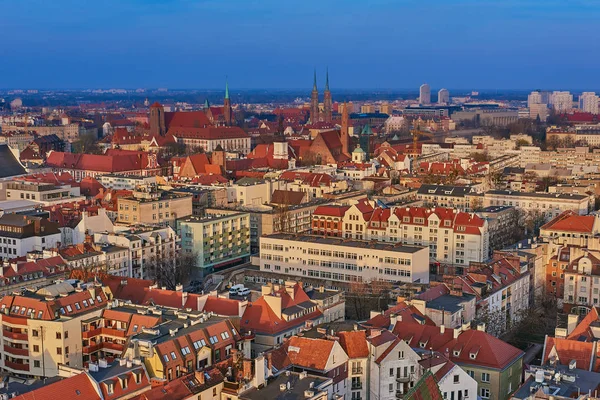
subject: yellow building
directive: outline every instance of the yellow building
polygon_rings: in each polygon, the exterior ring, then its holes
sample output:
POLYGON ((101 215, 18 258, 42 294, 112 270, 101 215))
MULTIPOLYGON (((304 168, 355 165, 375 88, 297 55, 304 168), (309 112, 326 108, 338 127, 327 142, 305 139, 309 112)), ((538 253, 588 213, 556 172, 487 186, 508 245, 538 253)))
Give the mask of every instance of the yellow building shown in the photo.
POLYGON ((2 326, 0 353, 0 366, 6 371, 20 375, 43 377, 52 377, 58 375, 59 364, 77 368, 83 368, 82 338, 82 321, 99 315, 108 302, 108 298, 101 286, 90 285, 85 288, 75 288, 68 283, 63 282, 42 288, 36 292, 28 292, 26 296, 16 295, 5 296, 0 302, 0 322, 2 326))
POLYGON ((122 197, 118 199, 118 211, 117 222, 124 224, 155 224, 176 226, 174 224, 176 219, 192 215, 192 196, 187 194, 173 193, 152 188, 146 187, 134 191, 132 196, 126 197, 122 197))

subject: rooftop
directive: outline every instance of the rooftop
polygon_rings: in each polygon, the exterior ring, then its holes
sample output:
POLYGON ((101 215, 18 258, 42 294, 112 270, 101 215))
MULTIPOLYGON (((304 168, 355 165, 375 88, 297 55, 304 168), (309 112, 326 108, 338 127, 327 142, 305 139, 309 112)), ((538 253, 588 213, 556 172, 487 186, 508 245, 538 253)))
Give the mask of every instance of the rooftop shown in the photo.
POLYGON ((278 233, 264 236, 264 238, 284 240, 293 241, 297 241, 327 245, 348 247, 353 248, 365 248, 386 251, 392 251, 402 253, 416 253, 426 248, 424 246, 419 246, 396 244, 388 244, 377 241, 371 241, 352 239, 346 239, 334 237, 326 237, 315 235, 298 234, 278 233))

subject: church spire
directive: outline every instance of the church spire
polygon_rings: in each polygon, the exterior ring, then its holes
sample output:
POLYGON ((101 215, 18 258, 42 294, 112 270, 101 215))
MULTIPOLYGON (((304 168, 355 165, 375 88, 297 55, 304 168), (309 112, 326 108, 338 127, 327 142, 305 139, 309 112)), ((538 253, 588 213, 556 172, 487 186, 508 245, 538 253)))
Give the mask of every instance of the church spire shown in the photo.
POLYGON ((326 74, 326 79, 325 90, 328 91, 329 91, 329 82, 328 69, 327 67, 326 74))
POLYGON ((318 90, 317 87, 317 80, 316 69, 315 67, 314 74, 313 91, 317 91, 318 90))
POLYGON ((225 95, 225 99, 229 99, 229 94, 228 83, 228 79, 226 78, 225 95))

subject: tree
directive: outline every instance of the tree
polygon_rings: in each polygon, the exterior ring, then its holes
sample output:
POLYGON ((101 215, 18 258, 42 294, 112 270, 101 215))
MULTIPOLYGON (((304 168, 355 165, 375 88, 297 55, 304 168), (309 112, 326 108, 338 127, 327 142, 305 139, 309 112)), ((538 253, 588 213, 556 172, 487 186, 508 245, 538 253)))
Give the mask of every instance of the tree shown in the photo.
POLYGON ((192 254, 181 254, 176 257, 172 254, 166 254, 162 256, 153 256, 145 266, 146 271, 151 278, 155 280, 158 285, 169 290, 175 290, 177 285, 182 284, 184 285, 188 283, 196 265, 196 256, 192 254))
POLYGON ((92 134, 84 134, 79 136, 79 140, 73 143, 73 153, 97 154, 102 154, 102 150, 98 145, 96 135, 92 134))
POLYGON ((525 146, 529 146, 530 144, 527 140, 523 139, 518 139, 515 144, 515 147, 518 151, 521 147, 525 146))
POLYGON ((491 160, 491 158, 486 150, 483 152, 474 152, 469 155, 470 158, 477 162, 487 162, 491 160))
POLYGON ((389 295, 392 287, 390 282, 384 281, 372 281, 370 282, 351 282, 346 297, 346 308, 349 314, 348 319, 363 320, 370 318, 370 312, 382 310, 386 308, 390 301, 389 295))

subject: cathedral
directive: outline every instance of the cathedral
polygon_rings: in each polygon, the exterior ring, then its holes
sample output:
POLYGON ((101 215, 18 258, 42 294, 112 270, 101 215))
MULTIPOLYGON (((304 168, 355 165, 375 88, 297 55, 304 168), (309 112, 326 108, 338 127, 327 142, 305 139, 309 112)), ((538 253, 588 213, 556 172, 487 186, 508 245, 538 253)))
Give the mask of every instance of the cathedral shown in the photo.
POLYGON ((313 89, 311 93, 310 114, 310 123, 314 124, 318 122, 332 123, 332 100, 331 93, 329 88, 329 84, 328 71, 326 73, 326 81, 324 93, 323 104, 323 112, 321 112, 319 104, 319 95, 317 87, 317 82, 316 69, 314 75, 313 89))

